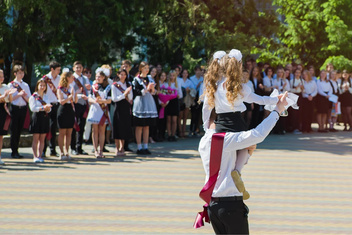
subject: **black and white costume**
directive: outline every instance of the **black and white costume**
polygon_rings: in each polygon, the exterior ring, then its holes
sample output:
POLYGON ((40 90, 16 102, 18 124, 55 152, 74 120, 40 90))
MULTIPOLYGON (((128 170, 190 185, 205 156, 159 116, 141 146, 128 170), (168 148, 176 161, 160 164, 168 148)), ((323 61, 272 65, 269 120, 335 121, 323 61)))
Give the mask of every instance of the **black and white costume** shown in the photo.
POLYGON ((44 109, 44 105, 50 103, 48 98, 45 94, 42 98, 36 91, 29 99, 29 107, 32 112, 32 116, 30 125, 29 130, 30 133, 37 134, 41 134, 48 133, 50 125, 49 122, 50 119, 48 114, 44 109))

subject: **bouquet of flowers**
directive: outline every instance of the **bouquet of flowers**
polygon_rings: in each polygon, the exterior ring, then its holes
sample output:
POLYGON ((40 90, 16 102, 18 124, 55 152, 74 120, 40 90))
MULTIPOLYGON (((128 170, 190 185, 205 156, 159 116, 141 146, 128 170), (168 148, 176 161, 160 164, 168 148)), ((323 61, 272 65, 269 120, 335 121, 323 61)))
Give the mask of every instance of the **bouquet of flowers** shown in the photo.
MULTIPOLYGON (((175 89, 169 88, 171 87, 165 88, 164 86, 160 88, 160 91, 158 95, 159 100, 163 103, 166 103, 171 100, 177 98, 177 90, 175 89)), ((159 118, 162 119, 164 118, 164 114, 165 108, 163 107, 161 107, 159 114, 159 118)))

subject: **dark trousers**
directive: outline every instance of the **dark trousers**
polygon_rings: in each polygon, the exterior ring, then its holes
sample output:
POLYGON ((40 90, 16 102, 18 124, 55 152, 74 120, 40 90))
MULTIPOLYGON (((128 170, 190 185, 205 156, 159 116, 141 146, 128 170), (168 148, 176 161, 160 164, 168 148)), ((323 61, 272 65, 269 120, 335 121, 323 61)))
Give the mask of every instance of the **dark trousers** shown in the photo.
POLYGON ((247 206, 241 201, 221 201, 217 202, 211 201, 208 208, 208 212, 211 223, 215 233, 218 234, 249 234, 248 215, 249 211, 247 206))
POLYGON ((75 105, 75 113, 80 130, 79 132, 76 132, 74 128, 73 129, 72 134, 71 145, 71 149, 73 150, 80 151, 78 152, 82 151, 83 137, 84 129, 86 122, 86 118, 83 118, 84 113, 86 109, 86 105, 76 104, 75 105))
POLYGON ((311 131, 311 126, 313 119, 314 105, 313 101, 314 100, 310 101, 306 98, 302 98, 301 113, 305 116, 302 116, 302 131, 307 132, 311 131))
MULTIPOLYGON (((57 112, 59 105, 59 103, 55 104, 52 104, 52 107, 51 112, 48 113, 49 115, 50 120, 49 121, 51 135, 51 139, 49 140, 48 140, 51 153, 55 153, 56 151, 56 136, 58 123, 57 120, 57 112)), ((45 154, 48 144, 47 146, 47 141, 45 141, 44 152, 45 154)))
POLYGON ((201 119, 203 103, 199 104, 197 104, 192 106, 191 109, 191 120, 190 131, 191 133, 195 133, 200 124, 199 123, 200 117, 201 119))
POLYGON ((166 128, 166 117, 162 119, 158 119, 158 125, 157 134, 159 139, 163 140, 165 138, 166 128))
POLYGON ((11 137, 10 142, 12 153, 11 155, 18 154, 18 150, 21 132, 22 131, 26 116, 28 107, 27 106, 19 106, 11 105, 11 112, 10 110, 12 120, 11 121, 11 137))

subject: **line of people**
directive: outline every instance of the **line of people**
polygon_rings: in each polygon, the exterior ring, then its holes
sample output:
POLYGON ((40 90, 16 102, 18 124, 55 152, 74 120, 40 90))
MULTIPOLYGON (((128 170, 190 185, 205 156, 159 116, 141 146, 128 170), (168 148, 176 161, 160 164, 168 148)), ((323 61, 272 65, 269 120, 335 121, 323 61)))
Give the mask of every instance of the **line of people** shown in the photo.
MULTIPOLYGON (((258 63, 258 65, 252 60, 246 62, 246 69, 243 74, 244 77, 249 77, 247 85, 249 85, 254 93, 261 95, 269 95, 274 89, 278 89, 280 93, 287 91, 291 92, 299 96, 298 105, 300 107, 297 111, 291 107, 288 111, 289 115, 280 119, 272 132, 276 134, 283 134, 287 132, 292 132, 295 134, 308 133, 312 132, 311 124, 316 120, 319 126, 318 132, 336 132, 335 126, 338 120, 338 116, 341 114, 344 125, 344 131, 352 131, 352 111, 352 78, 346 69, 342 72, 333 69, 333 64, 328 64, 326 70, 321 70, 318 77, 315 76, 315 71, 313 65, 306 68, 299 64, 293 67, 291 63, 285 66, 278 66, 274 74, 274 69, 268 63, 264 64, 258 63)), ((268 114, 264 109, 262 105, 252 104, 246 104, 247 110, 243 115, 249 127, 252 128, 256 127, 268 114)))
POLYGON ((123 156, 129 150, 128 143, 135 138, 137 145, 137 154, 151 154, 147 144, 151 141, 163 141, 167 132, 167 141, 176 141, 176 134, 180 137, 186 137, 186 123, 190 110, 192 114, 190 136, 199 136, 202 104, 197 102, 198 98, 202 95, 203 79, 201 66, 196 67, 194 76, 190 77, 187 69, 182 69, 177 66, 167 73, 160 70, 160 66, 150 68, 148 62, 141 62, 135 74, 131 74, 132 62, 124 60, 116 77, 112 78, 112 68, 107 65, 100 66, 95 72, 95 80, 90 82, 91 69, 83 68, 83 64, 79 61, 74 62, 72 72, 65 68, 61 75, 61 66, 58 62, 54 61, 49 64, 50 72, 37 81, 32 95, 29 85, 22 80, 25 74, 24 68, 20 65, 15 65, 13 71, 15 78, 8 85, 2 84, 4 80, 4 74, 0 69, 0 102, 4 105, 0 105, 0 158, 3 136, 11 132, 11 158, 24 158, 19 153, 18 149, 21 131, 28 128, 33 135, 32 147, 33 151, 33 161, 37 163, 44 162, 43 158, 48 146, 50 150, 50 155, 58 157, 62 160, 69 160, 74 155, 89 155, 82 147, 84 142, 92 136, 93 152, 96 158, 104 158, 105 138, 110 138, 108 133, 112 132, 116 147, 116 156, 123 156), (59 153, 55 150, 58 142, 59 153))

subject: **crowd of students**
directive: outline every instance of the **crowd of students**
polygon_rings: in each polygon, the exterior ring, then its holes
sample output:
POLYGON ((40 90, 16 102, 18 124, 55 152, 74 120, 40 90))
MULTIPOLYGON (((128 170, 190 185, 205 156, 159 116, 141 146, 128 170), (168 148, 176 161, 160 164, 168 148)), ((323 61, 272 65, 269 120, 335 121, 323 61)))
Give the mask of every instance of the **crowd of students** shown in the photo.
MULTIPOLYGON (((27 83, 23 81, 24 69, 21 65, 14 65, 13 70, 15 78, 7 85, 3 84, 5 74, 0 69, 0 158, 3 136, 11 132, 11 158, 22 158, 18 151, 19 140, 23 128, 28 128, 33 135, 33 162, 38 163, 42 162, 48 145, 52 156, 58 156, 61 160, 71 159, 71 155, 88 155, 82 147, 84 142, 92 139, 94 157, 104 159, 105 143, 111 140, 110 132, 115 141, 117 157, 125 155, 125 151, 131 151, 127 145, 134 138, 137 144, 137 154, 151 154, 147 143, 158 141, 175 141, 179 138, 199 136, 201 131, 202 114, 204 85, 203 81, 204 69, 199 66, 194 67, 194 76, 190 76, 191 71, 179 65, 168 71, 163 71, 160 64, 153 66, 144 61, 133 67, 130 61, 124 60, 116 76, 112 72, 111 66, 103 65, 95 70, 95 80, 91 79, 92 71, 88 68, 84 68, 81 62, 77 61, 73 63, 72 72, 65 68, 61 73, 61 65, 55 61, 50 63, 50 72, 37 81, 33 95, 27 83), (187 135, 186 124, 189 115, 191 119, 190 128, 187 135), (58 131, 58 136, 59 154, 56 150, 56 137, 58 131)), ((275 88, 280 92, 289 91, 299 96, 298 103, 300 110, 289 108, 287 117, 281 118, 272 132, 280 135, 290 131, 296 134, 312 132, 311 125, 315 117, 319 125, 318 132, 337 131, 334 127, 340 113, 347 132, 352 130, 352 79, 347 71, 335 71, 332 64, 328 64, 326 70, 320 71, 319 77, 315 76, 315 70, 312 66, 305 68, 299 64, 289 64, 284 67, 279 65, 275 70, 267 63, 257 63, 253 60, 247 60, 241 73, 250 91, 260 96, 269 96, 275 88)), ((269 114, 260 103, 245 103, 246 109, 242 114, 247 126, 251 128, 256 127, 269 114)))

